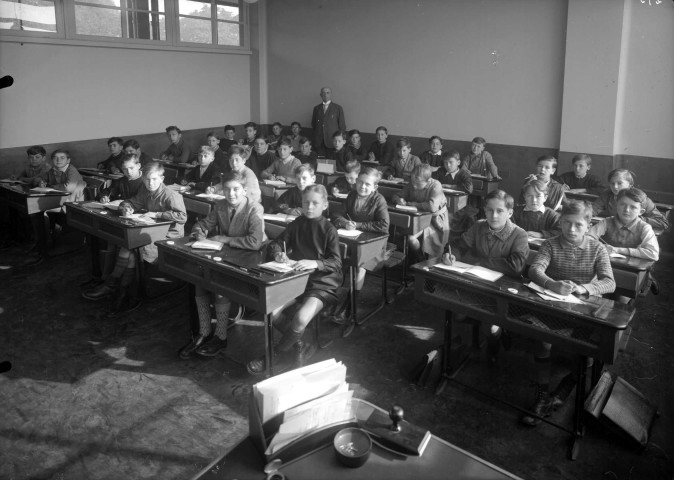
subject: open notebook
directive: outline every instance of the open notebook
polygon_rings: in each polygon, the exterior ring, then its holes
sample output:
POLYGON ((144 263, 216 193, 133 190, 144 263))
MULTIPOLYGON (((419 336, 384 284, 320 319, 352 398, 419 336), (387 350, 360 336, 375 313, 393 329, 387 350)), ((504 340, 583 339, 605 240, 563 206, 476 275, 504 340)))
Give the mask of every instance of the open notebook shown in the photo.
POLYGON ((475 276, 481 279, 493 282, 502 277, 503 273, 499 272, 479 266, 467 264, 459 261, 454 261, 452 265, 447 265, 443 263, 439 263, 433 266, 433 268, 464 274, 475 276))

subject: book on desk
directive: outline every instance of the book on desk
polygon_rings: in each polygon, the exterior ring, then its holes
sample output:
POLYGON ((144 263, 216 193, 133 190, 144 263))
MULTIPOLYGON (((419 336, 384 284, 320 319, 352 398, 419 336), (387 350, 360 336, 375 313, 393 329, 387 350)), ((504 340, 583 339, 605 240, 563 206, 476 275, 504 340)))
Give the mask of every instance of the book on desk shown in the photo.
POLYGON ((476 265, 471 265, 458 261, 454 261, 451 266, 443 263, 439 263, 433 266, 433 268, 463 274, 471 275, 481 279, 493 282, 497 280, 503 276, 503 273, 499 272, 476 265))

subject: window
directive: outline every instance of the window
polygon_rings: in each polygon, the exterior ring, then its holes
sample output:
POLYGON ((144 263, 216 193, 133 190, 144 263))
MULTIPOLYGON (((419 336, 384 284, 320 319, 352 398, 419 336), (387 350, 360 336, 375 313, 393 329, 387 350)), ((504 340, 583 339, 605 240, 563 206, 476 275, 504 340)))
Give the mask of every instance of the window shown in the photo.
POLYGON ((13 37, 51 37, 75 41, 98 42, 111 42, 167 47, 210 49, 244 49, 247 45, 247 21, 242 0, 15 0, 0 0, 0 33, 3 38, 13 37))

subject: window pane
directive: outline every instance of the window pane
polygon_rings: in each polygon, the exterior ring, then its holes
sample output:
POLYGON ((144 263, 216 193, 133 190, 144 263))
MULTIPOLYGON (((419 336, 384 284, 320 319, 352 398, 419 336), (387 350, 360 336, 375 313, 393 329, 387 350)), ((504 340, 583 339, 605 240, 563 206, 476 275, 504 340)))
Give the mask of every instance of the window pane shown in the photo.
POLYGON ((179 0, 179 13, 182 15, 188 15, 211 18, 211 4, 210 0, 179 0))
POLYGON ((241 46, 241 24, 236 24, 230 23, 218 22, 218 44, 220 45, 241 46))
POLYGON ((152 11, 164 12, 164 0, 126 0, 126 7, 129 9, 152 11))
POLYGON ((76 0, 76 3, 81 4, 92 4, 110 6, 116 7, 120 7, 120 0, 76 0))
POLYGON ((0 29, 51 32, 56 32, 56 22, 54 1, 46 0, 0 0, 0 29))
POLYGON ((76 34, 115 37, 122 37, 121 18, 121 11, 112 9, 75 5, 76 34))
POLYGON ((217 11, 217 19, 222 20, 239 21, 239 6, 232 6, 226 2, 218 1, 216 5, 217 11))
POLYGON ((133 38, 153 40, 166 40, 165 15, 146 12, 128 11, 127 16, 127 29, 129 38, 133 38))
POLYGON ((210 20, 206 20, 187 18, 180 18, 180 42, 188 42, 212 44, 212 29, 210 20))

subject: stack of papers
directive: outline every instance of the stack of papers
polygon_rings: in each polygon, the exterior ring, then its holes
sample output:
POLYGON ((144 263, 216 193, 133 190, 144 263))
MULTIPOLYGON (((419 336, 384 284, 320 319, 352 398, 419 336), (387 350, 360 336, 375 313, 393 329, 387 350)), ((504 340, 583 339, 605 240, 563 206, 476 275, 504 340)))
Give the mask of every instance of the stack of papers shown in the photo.
POLYGON ((341 193, 337 192, 338 193, 334 193, 334 196, 339 199, 346 199, 348 196, 348 194, 341 193))
POLYGON ((217 194, 206 193, 196 194, 197 197, 210 199, 213 200, 222 200, 226 198, 225 196, 217 194))
POLYGON ((392 178, 388 179, 383 179, 378 183, 392 184, 396 184, 403 183, 405 180, 402 178, 392 178))
POLYGON ((275 214, 263 214, 264 221, 265 220, 271 221, 275 222, 290 223, 295 220, 297 216, 280 213, 275 214))
POLYGON ((262 422, 264 423, 279 415, 283 415, 279 430, 269 443, 266 454, 273 454, 295 439, 310 431, 329 425, 350 420, 354 418, 351 400, 353 393, 346 382, 346 367, 340 362, 330 359, 272 377, 253 386, 253 393, 262 422))
POLYGON ((352 230, 342 229, 338 229, 338 234, 339 236, 348 237, 356 237, 363 233, 362 231, 356 229, 352 230))
POLYGON ((156 223, 154 219, 144 214, 134 213, 127 216, 119 216, 121 217, 119 218, 132 220, 138 223, 147 224, 151 224, 156 223))
POLYGON ((282 187, 287 185, 285 181, 277 180, 266 179, 262 181, 264 184, 269 185, 282 187))
POLYGON ((526 285, 526 286, 537 293, 541 298, 545 300, 556 301, 561 301, 569 303, 580 304, 584 304, 584 302, 572 294, 564 295, 559 294, 552 291, 544 288, 532 282, 526 285))
POLYGON ((610 258, 619 258, 623 259, 628 258, 624 255, 616 252, 611 252, 609 255, 610 258))
POLYGON ((395 208, 402 211, 412 212, 416 212, 418 211, 417 207, 404 205, 396 205, 395 208))
POLYGON ((31 188, 30 191, 32 193, 65 193, 61 191, 53 188, 47 187, 34 187, 36 188, 31 188))
POLYGON ((0 179, 0 183, 13 184, 19 184, 26 185, 26 183, 22 181, 18 180, 8 179, 0 179))
POLYGON ((545 240, 544 238, 528 237, 528 243, 538 246, 541 246, 545 240))
POLYGON ((258 265, 260 268, 276 272, 283 273, 287 273, 293 271, 294 267, 297 262, 289 259, 288 262, 284 263, 273 261, 258 265))
POLYGON ((222 249, 225 243, 213 240, 205 239, 203 240, 199 240, 192 243, 191 246, 192 249, 198 249, 213 250, 218 251, 222 249))
POLYGON ((454 261, 452 265, 447 265, 443 263, 439 263, 433 266, 435 268, 454 272, 464 274, 472 275, 481 279, 493 282, 503 276, 503 273, 499 272, 479 266, 467 264, 459 261, 454 261))

